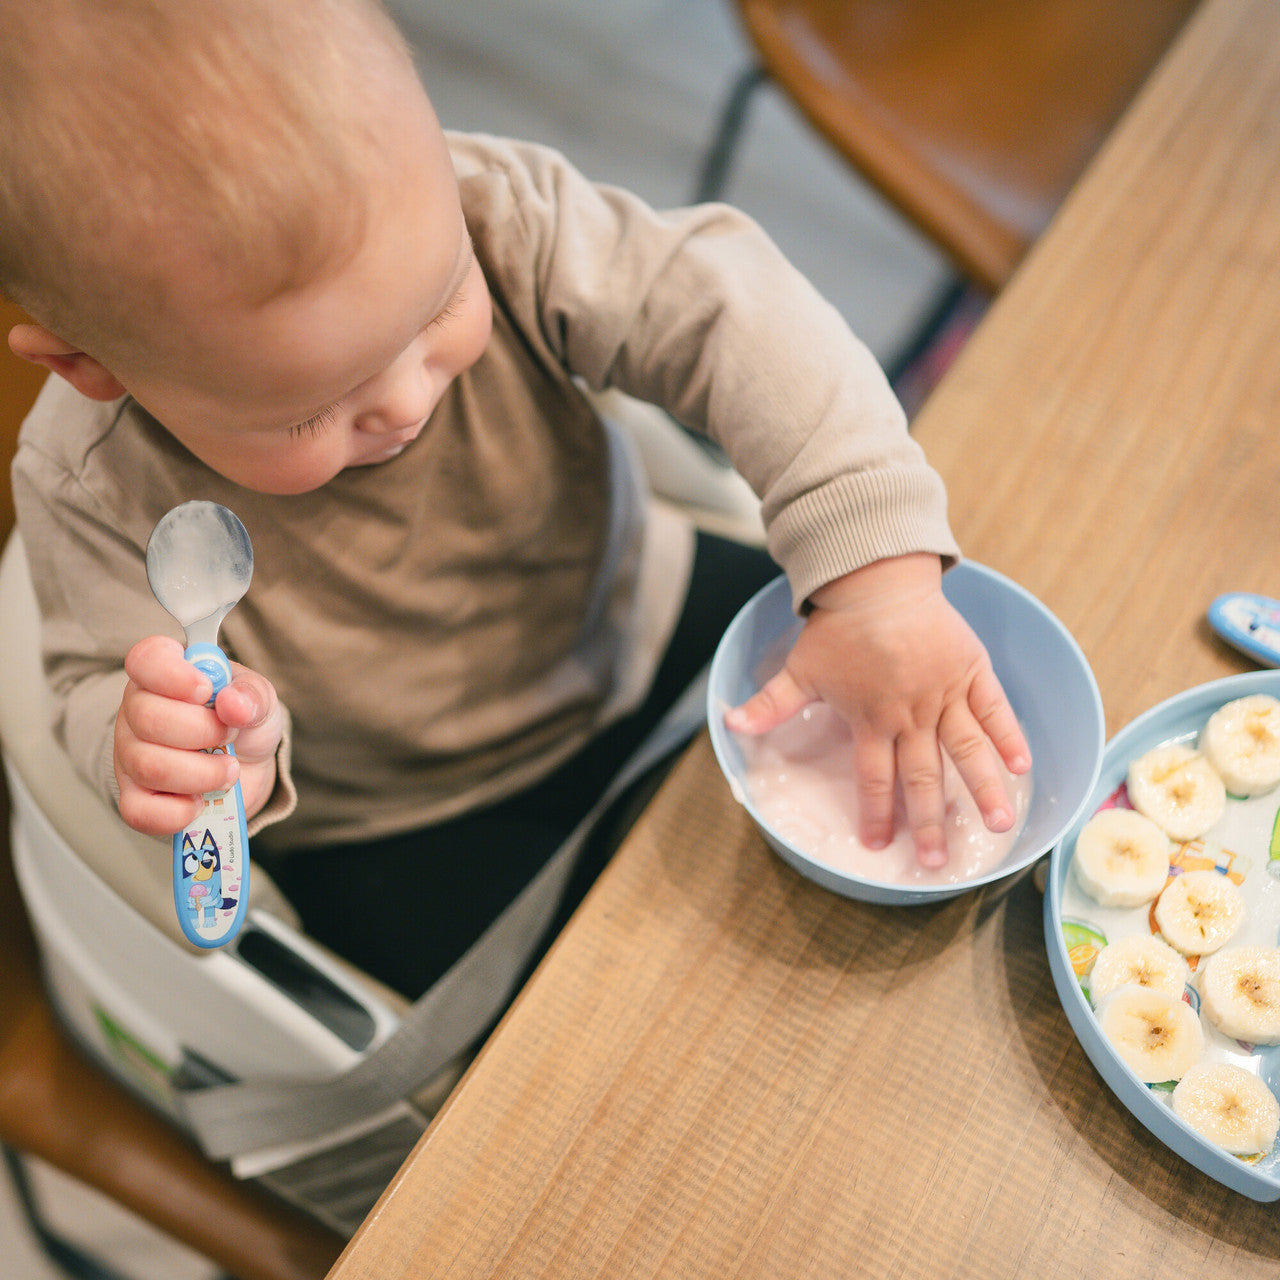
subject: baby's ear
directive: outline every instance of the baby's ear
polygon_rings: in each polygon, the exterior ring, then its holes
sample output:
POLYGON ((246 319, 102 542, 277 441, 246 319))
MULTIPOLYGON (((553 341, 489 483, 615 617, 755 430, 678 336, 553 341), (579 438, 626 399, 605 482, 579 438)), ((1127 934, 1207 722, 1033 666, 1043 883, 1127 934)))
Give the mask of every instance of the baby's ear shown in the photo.
POLYGON ((10 330, 8 341, 11 350, 19 357, 45 367, 62 377, 83 395, 96 400, 113 400, 125 394, 125 389, 110 371, 95 360, 40 325, 20 324, 10 330))

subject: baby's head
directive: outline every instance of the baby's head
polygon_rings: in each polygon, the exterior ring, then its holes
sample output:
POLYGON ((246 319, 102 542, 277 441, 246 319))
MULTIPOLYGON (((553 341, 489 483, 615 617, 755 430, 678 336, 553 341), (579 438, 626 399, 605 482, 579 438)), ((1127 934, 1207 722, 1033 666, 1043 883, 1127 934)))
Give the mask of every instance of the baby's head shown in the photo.
POLYGON ((38 5, 4 2, 5 64, 0 84, 6 127, 0 171, 0 288, 69 340, 112 351, 140 320, 170 306, 171 271, 192 269, 257 301, 297 286, 328 261, 349 253, 363 230, 362 188, 379 177, 380 140, 368 127, 387 104, 386 84, 411 66, 396 31, 375 3, 358 0, 235 0, 206 5, 174 0, 46 0, 38 5))
POLYGON ((464 295, 473 314, 460 350, 435 358, 440 339, 417 353, 446 381, 477 356, 488 333, 488 298, 472 258, 445 143, 400 35, 376 0, 97 0, 0 0, 5 38, 0 63, 0 288, 39 322, 10 337, 17 353, 44 362, 89 395, 107 398, 128 390, 201 459, 248 486, 285 492, 314 487, 343 466, 382 460, 419 430, 427 401, 390 409, 387 395, 357 396, 425 341, 428 327, 464 295), (365 434, 343 452, 332 446, 344 415, 365 434), (324 460, 298 469, 299 451, 315 454, 320 425, 328 438, 324 460), (377 430, 389 439, 378 450, 365 438, 377 430))

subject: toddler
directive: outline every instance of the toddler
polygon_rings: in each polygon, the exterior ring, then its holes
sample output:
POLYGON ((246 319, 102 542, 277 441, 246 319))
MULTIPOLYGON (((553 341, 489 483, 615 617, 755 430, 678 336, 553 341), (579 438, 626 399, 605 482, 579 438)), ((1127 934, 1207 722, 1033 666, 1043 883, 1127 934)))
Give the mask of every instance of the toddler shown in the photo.
POLYGON ((852 724, 865 840, 887 844, 899 785, 921 860, 943 860, 941 752, 950 754, 993 830, 1013 822, 995 758, 1023 773, 1029 752, 980 643, 940 593, 943 565, 956 555, 941 490, 872 357, 748 218, 720 204, 657 213, 626 192, 590 184, 559 155, 534 145, 443 132, 394 25, 374 0, 0 1, 6 38, 0 53, 0 288, 33 317, 8 335, 12 350, 54 372, 23 430, 14 470, 15 500, 38 594, 59 739, 131 827, 165 837, 196 815, 200 794, 240 780, 255 848, 316 936, 412 998, 428 988, 534 874, 710 652, 736 607, 782 565, 806 624, 782 674, 730 717, 733 729, 762 732, 821 696, 852 724), (254 584, 222 629, 236 678, 207 709, 208 680, 190 665, 145 580, 144 545, 162 513, 192 497, 219 501, 240 515, 256 547, 254 584), (647 502, 626 446, 594 413, 580 387, 627 391, 717 441, 762 499, 771 556, 701 536, 647 502), (236 758, 203 752, 232 738, 236 758))

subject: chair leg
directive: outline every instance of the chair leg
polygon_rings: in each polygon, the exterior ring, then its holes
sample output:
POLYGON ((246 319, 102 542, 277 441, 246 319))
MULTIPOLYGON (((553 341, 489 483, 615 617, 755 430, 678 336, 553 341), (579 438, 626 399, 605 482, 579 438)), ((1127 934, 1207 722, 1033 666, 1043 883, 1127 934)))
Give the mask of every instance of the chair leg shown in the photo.
POLYGON ((49 1259, 67 1275, 75 1280, 126 1280, 121 1275, 84 1252, 56 1233, 49 1225, 42 1214, 24 1161, 20 1154, 7 1146, 0 1144, 0 1149, 16 1192, 19 1204, 37 1241, 49 1259))
POLYGON ((746 120, 747 109, 756 89, 766 80, 768 74, 759 65, 753 65, 740 75, 733 87, 721 117, 715 136, 703 162, 693 196, 693 203, 702 203, 721 199, 726 188, 730 169, 746 120))
POLYGON ((958 353, 990 301, 989 295, 959 276, 949 282, 896 359, 887 364, 886 374, 910 419, 958 353))
POLYGON ((886 371, 891 382, 897 382, 916 361, 927 352, 966 297, 971 287, 966 279, 959 277, 951 277, 933 302, 924 318, 908 339, 894 360, 888 364, 886 371))
POLYGON ((71 1280, 129 1280, 125 1276, 103 1263, 61 1236, 49 1225, 41 1210, 22 1154, 0 1142, 0 1151, 14 1187, 19 1205, 35 1238, 48 1259, 71 1280))

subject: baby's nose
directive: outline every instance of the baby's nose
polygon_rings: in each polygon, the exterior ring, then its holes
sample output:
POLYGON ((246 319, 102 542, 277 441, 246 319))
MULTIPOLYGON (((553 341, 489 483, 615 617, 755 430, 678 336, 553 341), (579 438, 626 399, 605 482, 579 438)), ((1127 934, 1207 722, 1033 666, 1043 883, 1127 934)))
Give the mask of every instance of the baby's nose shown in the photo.
POLYGON ((371 434, 388 434, 409 429, 421 422, 430 413, 434 400, 430 373, 421 360, 416 358, 406 359, 402 357, 365 387, 362 405, 355 418, 357 428, 371 434))

